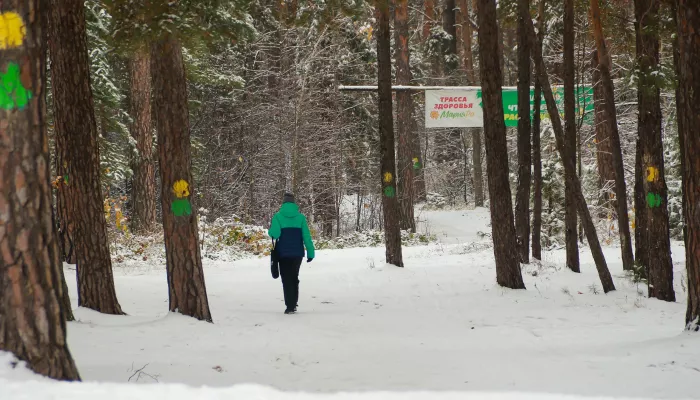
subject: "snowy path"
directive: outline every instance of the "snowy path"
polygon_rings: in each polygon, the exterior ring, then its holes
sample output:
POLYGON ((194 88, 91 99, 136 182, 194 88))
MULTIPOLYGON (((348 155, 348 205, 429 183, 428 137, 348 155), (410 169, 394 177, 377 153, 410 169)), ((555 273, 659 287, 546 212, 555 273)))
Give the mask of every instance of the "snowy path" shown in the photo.
POLYGON ((488 209, 484 208, 478 208, 474 210, 434 211, 417 211, 419 222, 418 231, 434 234, 440 242, 450 244, 461 244, 485 240, 479 236, 480 231, 490 233, 490 217, 488 209))
MULTIPOLYGON (((246 260, 232 264, 205 263, 207 287, 215 325, 167 313, 167 289, 163 265, 116 271, 117 292, 126 317, 104 316, 82 308, 75 311, 79 322, 69 323, 69 342, 83 378, 88 381, 127 382, 134 370, 142 367, 161 382, 221 386, 243 383, 262 384, 283 390, 322 391, 409 390, 519 392, 670 398, 696 398, 700 366, 700 343, 696 335, 682 333, 685 303, 667 304, 638 295, 636 285, 621 277, 618 249, 605 250, 619 290, 608 295, 592 293, 591 284, 600 288, 589 253, 582 254, 584 274, 578 275, 552 267, 526 266, 526 291, 507 291, 495 285, 495 267, 488 239, 474 238, 475 232, 485 229, 484 210, 463 212, 425 213, 432 226, 460 245, 443 244, 405 249, 406 269, 383 266, 383 248, 321 251, 313 263, 302 265, 300 313, 292 316, 283 315, 281 284, 270 277, 267 259, 246 260)), ((680 283, 683 248, 675 247, 678 298, 686 298, 680 283)), ((0 368, 0 378, 29 379, 28 374, 0 368)), ((546 253, 546 261, 560 267, 564 252, 546 253)), ((76 284, 69 278, 74 305, 76 284)), ((138 382, 153 382, 148 376, 142 376, 138 382)))

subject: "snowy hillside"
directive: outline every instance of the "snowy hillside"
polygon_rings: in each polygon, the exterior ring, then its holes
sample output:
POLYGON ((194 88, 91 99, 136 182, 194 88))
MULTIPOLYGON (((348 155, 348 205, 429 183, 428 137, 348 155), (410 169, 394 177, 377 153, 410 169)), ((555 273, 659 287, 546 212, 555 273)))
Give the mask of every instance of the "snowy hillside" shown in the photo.
MULTIPOLYGON (((589 251, 582 251, 582 275, 563 270, 564 251, 546 252, 544 265, 534 264, 523 267, 527 291, 512 291, 497 287, 490 238, 478 234, 489 230, 487 210, 424 212, 420 218, 441 243, 405 249, 405 270, 382 264, 384 248, 329 250, 319 252, 312 264, 302 264, 299 314, 285 315, 280 281, 271 279, 266 258, 226 263, 205 262, 206 281, 214 325, 167 313, 167 287, 163 265, 143 265, 114 271, 118 296, 128 316, 106 316, 84 309, 75 309, 77 322, 68 324, 69 345, 82 376, 90 385, 61 384, 45 381, 20 368, 11 369, 9 355, 0 355, 0 399, 98 398, 151 399, 233 398, 240 399, 298 399, 306 397, 272 390, 311 392, 410 391, 468 392, 473 394, 403 394, 318 396, 313 398, 376 399, 549 399, 541 394, 652 398, 696 398, 700 364, 700 341, 683 331, 685 300, 671 304, 645 298, 646 288, 632 282, 622 274, 617 247, 605 249, 619 291, 603 295, 589 251), (255 384, 269 387, 245 386, 229 389, 194 389, 200 386, 227 387, 240 384, 255 384), (157 381, 160 385, 136 386, 157 381)), ((683 280, 683 248, 673 246, 678 298, 685 299, 683 280)), ((77 303, 73 270, 67 269, 73 304, 77 303)))

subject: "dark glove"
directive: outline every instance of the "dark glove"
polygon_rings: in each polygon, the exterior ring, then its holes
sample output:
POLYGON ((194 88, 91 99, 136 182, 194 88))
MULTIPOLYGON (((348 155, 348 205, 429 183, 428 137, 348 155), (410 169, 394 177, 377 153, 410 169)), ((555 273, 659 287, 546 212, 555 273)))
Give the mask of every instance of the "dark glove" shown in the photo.
POLYGON ((312 262, 314 258, 308 258, 307 260, 307 264, 308 263, 312 262))

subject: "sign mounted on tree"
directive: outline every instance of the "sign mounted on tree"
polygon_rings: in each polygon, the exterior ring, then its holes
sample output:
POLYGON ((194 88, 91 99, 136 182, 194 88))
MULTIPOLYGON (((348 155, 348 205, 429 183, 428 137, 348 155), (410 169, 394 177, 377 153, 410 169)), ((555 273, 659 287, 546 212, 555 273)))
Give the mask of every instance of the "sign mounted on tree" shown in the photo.
POLYGON ((480 96, 477 96, 477 90, 431 90, 425 92, 425 127, 430 128, 471 127, 483 127, 483 114, 480 96))

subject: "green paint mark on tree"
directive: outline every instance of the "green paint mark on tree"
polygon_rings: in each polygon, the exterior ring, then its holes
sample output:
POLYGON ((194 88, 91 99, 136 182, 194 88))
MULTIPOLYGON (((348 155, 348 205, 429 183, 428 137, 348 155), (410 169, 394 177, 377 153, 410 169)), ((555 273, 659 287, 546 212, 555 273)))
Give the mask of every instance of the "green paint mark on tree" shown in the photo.
POLYGON ((384 195, 390 198, 393 198, 395 195, 395 190, 393 186, 388 186, 384 188, 384 195))
POLYGON ((412 159, 413 163, 413 168, 417 170, 421 168, 421 164, 418 158, 416 157, 412 159))
POLYGON ((188 216, 192 214, 192 210, 190 202, 187 198, 175 199, 171 204, 171 210, 175 216, 188 216))
POLYGON ((655 208, 661 206, 662 200, 662 199, 660 195, 655 193, 649 192, 647 195, 647 203, 648 207, 653 208, 655 208))
POLYGON ((22 85, 20 74, 20 68, 18 64, 10 62, 7 67, 7 72, 5 73, 0 72, 0 108, 7 110, 12 110, 16 108, 20 109, 24 108, 32 97, 32 93, 22 85))

